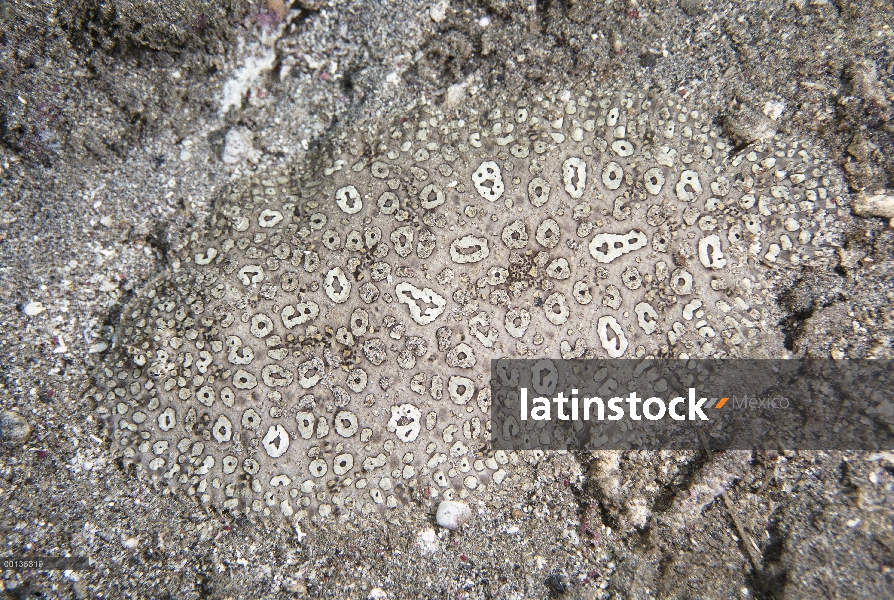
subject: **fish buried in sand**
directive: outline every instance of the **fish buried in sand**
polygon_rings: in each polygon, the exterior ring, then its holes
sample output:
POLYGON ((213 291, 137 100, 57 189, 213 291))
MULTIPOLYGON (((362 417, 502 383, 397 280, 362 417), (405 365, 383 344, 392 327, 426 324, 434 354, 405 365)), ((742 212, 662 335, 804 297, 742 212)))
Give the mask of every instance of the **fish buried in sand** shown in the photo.
POLYGON ((489 360, 504 357, 762 357, 782 352, 771 284, 776 273, 793 266, 827 263, 841 231, 831 204, 840 191, 823 156, 794 140, 776 136, 735 153, 709 119, 673 95, 647 91, 605 93, 582 90, 537 92, 499 100, 484 110, 423 107, 373 134, 347 131, 292 174, 260 173, 237 182, 221 200, 219 211, 172 264, 122 309, 112 347, 96 375, 94 397, 107 423, 114 453, 168 490, 232 512, 283 523, 401 519, 400 505, 427 512, 440 501, 492 493, 512 473, 521 456, 489 449, 489 360))

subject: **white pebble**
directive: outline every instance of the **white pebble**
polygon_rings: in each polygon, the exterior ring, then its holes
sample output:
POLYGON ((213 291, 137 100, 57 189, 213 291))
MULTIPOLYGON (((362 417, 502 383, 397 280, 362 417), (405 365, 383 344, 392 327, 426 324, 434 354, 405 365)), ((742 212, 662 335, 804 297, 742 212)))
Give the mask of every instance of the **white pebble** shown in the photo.
POLYGON ((42 313, 46 310, 42 303, 37 301, 32 301, 25 305, 23 311, 27 316, 32 317, 36 316, 42 313))
POLYGON ((92 354, 99 353, 103 352, 108 349, 108 345, 105 341, 101 341, 91 345, 88 349, 88 353, 92 354))
POLYGON ((468 522, 471 518, 471 510, 465 503, 446 500, 440 503, 437 510, 436 519, 439 526, 449 529, 454 530, 468 522))
POLYGON ((436 4, 432 5, 429 9, 429 13, 430 17, 434 22, 439 23, 443 22, 445 20, 448 3, 442 0, 436 4))
POLYGON ((433 529, 428 529, 418 533, 416 543, 423 555, 435 553, 439 550, 439 542, 436 533, 433 529))

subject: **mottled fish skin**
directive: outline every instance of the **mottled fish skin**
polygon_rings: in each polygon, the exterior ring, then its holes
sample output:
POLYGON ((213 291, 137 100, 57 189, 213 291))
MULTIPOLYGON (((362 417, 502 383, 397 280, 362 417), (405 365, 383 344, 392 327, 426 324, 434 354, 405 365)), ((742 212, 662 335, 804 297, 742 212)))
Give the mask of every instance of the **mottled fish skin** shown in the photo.
POLYGON ((397 507, 488 494, 510 476, 523 455, 489 449, 489 360, 504 357, 754 357, 779 355, 783 345, 771 289, 773 273, 787 265, 827 265, 841 229, 829 204, 840 188, 829 182, 829 162, 810 147, 778 135, 734 153, 720 132, 679 97, 646 91, 614 92, 552 90, 506 100, 485 115, 466 109, 421 108, 365 141, 348 133, 293 174, 262 174, 236 182, 205 231, 196 232, 184 254, 122 309, 112 352, 96 376, 96 397, 113 439, 113 452, 161 483, 204 504, 284 523, 326 520, 399 519, 397 507))

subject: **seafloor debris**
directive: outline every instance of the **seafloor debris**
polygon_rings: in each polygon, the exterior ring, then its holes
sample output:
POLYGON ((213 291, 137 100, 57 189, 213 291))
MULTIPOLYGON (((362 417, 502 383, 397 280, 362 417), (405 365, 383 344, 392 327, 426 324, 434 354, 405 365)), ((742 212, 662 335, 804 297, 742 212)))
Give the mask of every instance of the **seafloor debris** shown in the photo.
POLYGON ((291 520, 400 518, 395 508, 410 501, 426 506, 495 490, 524 456, 489 449, 489 360, 504 357, 761 357, 782 351, 771 287, 777 268, 831 263, 840 227, 836 220, 839 189, 828 162, 810 147, 761 128, 753 144, 736 155, 709 119, 675 97, 639 90, 632 94, 556 91, 506 99, 483 114, 470 107, 424 107, 374 132, 345 132, 303 168, 288 175, 262 173, 235 184, 206 232, 194 232, 186 252, 124 308, 94 393, 113 439, 113 451, 171 490, 232 511, 291 520))
POLYGON ((0 412, 0 441, 15 444, 20 444, 28 438, 31 432, 31 428, 26 419, 16 411, 5 410, 0 412))
POLYGON ((894 190, 886 190, 882 189, 870 194, 862 193, 856 199, 853 206, 855 213, 861 216, 875 216, 890 219, 889 223, 894 229, 894 190))

